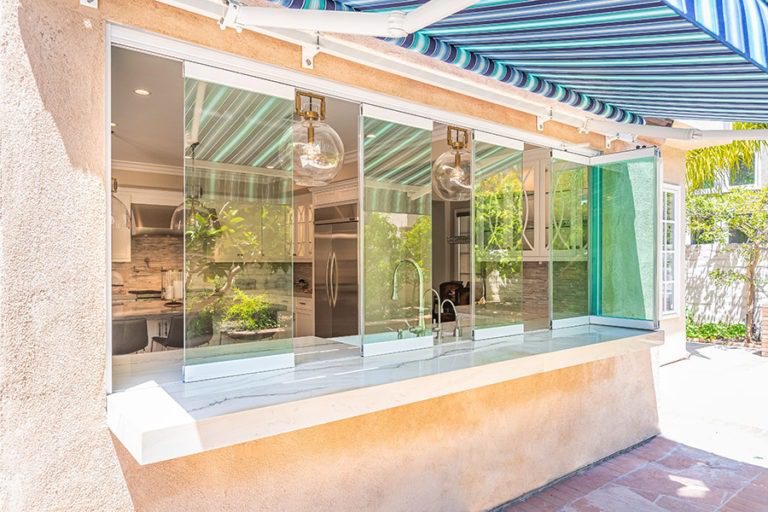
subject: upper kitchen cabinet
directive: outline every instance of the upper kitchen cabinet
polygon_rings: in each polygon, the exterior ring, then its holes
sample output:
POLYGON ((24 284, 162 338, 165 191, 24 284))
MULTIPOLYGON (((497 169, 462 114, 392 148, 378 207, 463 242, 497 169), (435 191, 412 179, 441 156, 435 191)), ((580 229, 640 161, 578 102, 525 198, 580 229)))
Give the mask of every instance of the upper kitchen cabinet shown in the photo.
POLYGON ((113 188, 111 212, 112 217, 111 222, 111 253, 113 262, 123 263, 131 261, 131 231, 130 202, 130 194, 123 192, 117 191, 117 183, 115 179, 113 182, 113 188))
POLYGON ((294 222, 294 251, 293 255, 295 261, 300 261, 313 262, 314 225, 314 211, 312 203, 312 196, 308 193, 294 196, 294 208, 293 212, 294 222))
POLYGON ((522 233, 523 257, 524 261, 547 261, 549 257, 549 232, 549 179, 550 151, 545 148, 537 148, 525 147, 522 158, 523 208, 523 229, 522 233))
POLYGON ((241 202, 229 201, 215 208, 220 226, 228 226, 231 230, 224 230, 217 239, 213 257, 214 261, 223 263, 238 262, 290 262, 292 258, 291 240, 294 228, 291 219, 291 208, 284 204, 248 204, 241 202))

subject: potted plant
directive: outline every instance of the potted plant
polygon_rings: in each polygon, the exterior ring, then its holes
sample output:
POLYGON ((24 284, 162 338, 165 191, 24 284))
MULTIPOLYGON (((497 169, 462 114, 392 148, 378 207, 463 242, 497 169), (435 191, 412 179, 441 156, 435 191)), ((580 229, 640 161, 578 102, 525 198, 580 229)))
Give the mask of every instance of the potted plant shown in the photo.
POLYGON ((232 302, 225 310, 222 317, 222 331, 229 337, 236 340, 258 340, 272 338, 279 330, 279 326, 277 309, 267 300, 265 295, 248 295, 238 288, 234 288, 234 296, 232 302))

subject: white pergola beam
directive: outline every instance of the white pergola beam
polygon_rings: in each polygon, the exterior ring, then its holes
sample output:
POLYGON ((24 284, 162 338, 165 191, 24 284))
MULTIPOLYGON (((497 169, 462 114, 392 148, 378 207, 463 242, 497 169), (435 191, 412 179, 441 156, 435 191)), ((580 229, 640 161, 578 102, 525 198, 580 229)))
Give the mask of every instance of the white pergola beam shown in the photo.
MULTIPOLYGON (((295 30, 295 24, 288 28, 277 28, 273 31, 253 29, 279 39, 303 46, 312 45, 318 51, 325 51, 339 57, 411 78, 426 83, 439 86, 537 116, 545 120, 551 120, 578 128, 581 133, 593 132, 609 136, 621 134, 650 137, 659 139, 716 141, 722 143, 738 140, 768 140, 768 130, 707 130, 618 123, 585 115, 581 116, 568 113, 508 94, 489 89, 483 85, 467 84, 445 73, 378 54, 341 40, 312 37, 304 31, 295 30)), ((223 16, 222 5, 214 0, 156 0, 166 4, 213 19, 219 19, 223 16)), ((268 7, 267 10, 294 13, 299 11, 268 7)), ((432 0, 428 5, 442 0, 432 0)), ((544 146, 550 143, 540 142, 544 146)))
POLYGON ((432 0, 407 13, 405 20, 405 31, 409 33, 413 33, 440 21, 476 3, 479 0, 432 0))
POLYGON ((404 37, 435 23, 477 2, 479 0, 432 0, 407 13, 398 10, 382 13, 342 11, 287 9, 242 5, 235 0, 225 0, 225 10, 220 22, 221 28, 234 28, 238 30, 258 27, 371 36, 376 37, 404 37))
POLYGON ((237 11, 230 25, 227 21, 228 15, 224 15, 224 25, 238 28, 263 27, 302 30, 318 32, 340 33, 381 37, 392 37, 392 34, 402 32, 402 23, 405 15, 401 12, 385 13, 370 13, 342 11, 308 10, 245 6, 230 4, 227 9, 227 13, 237 11))

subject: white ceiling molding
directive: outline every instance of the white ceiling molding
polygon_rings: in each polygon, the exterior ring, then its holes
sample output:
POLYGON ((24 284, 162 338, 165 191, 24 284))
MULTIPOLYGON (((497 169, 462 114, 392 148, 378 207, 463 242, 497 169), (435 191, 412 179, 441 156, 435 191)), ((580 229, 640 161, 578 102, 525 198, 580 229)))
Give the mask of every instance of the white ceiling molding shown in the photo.
POLYGON ((112 169, 130 172, 140 172, 154 174, 175 175, 180 177, 183 173, 183 167, 149 163, 120 160, 112 160, 112 169))

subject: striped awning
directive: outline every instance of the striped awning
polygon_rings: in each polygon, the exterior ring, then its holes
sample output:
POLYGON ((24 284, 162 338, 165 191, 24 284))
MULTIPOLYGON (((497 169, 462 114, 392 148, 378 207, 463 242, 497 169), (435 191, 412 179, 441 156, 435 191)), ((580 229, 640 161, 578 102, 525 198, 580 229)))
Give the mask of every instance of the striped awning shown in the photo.
MULTIPOLYGON (((618 122, 645 123, 645 117, 768 122, 768 3, 764 0, 481 0, 475 5, 405 38, 389 40, 398 45, 607 118, 618 122)), ((383 11, 414 9, 427 0, 271 0, 285 7, 334 10, 383 11)))

